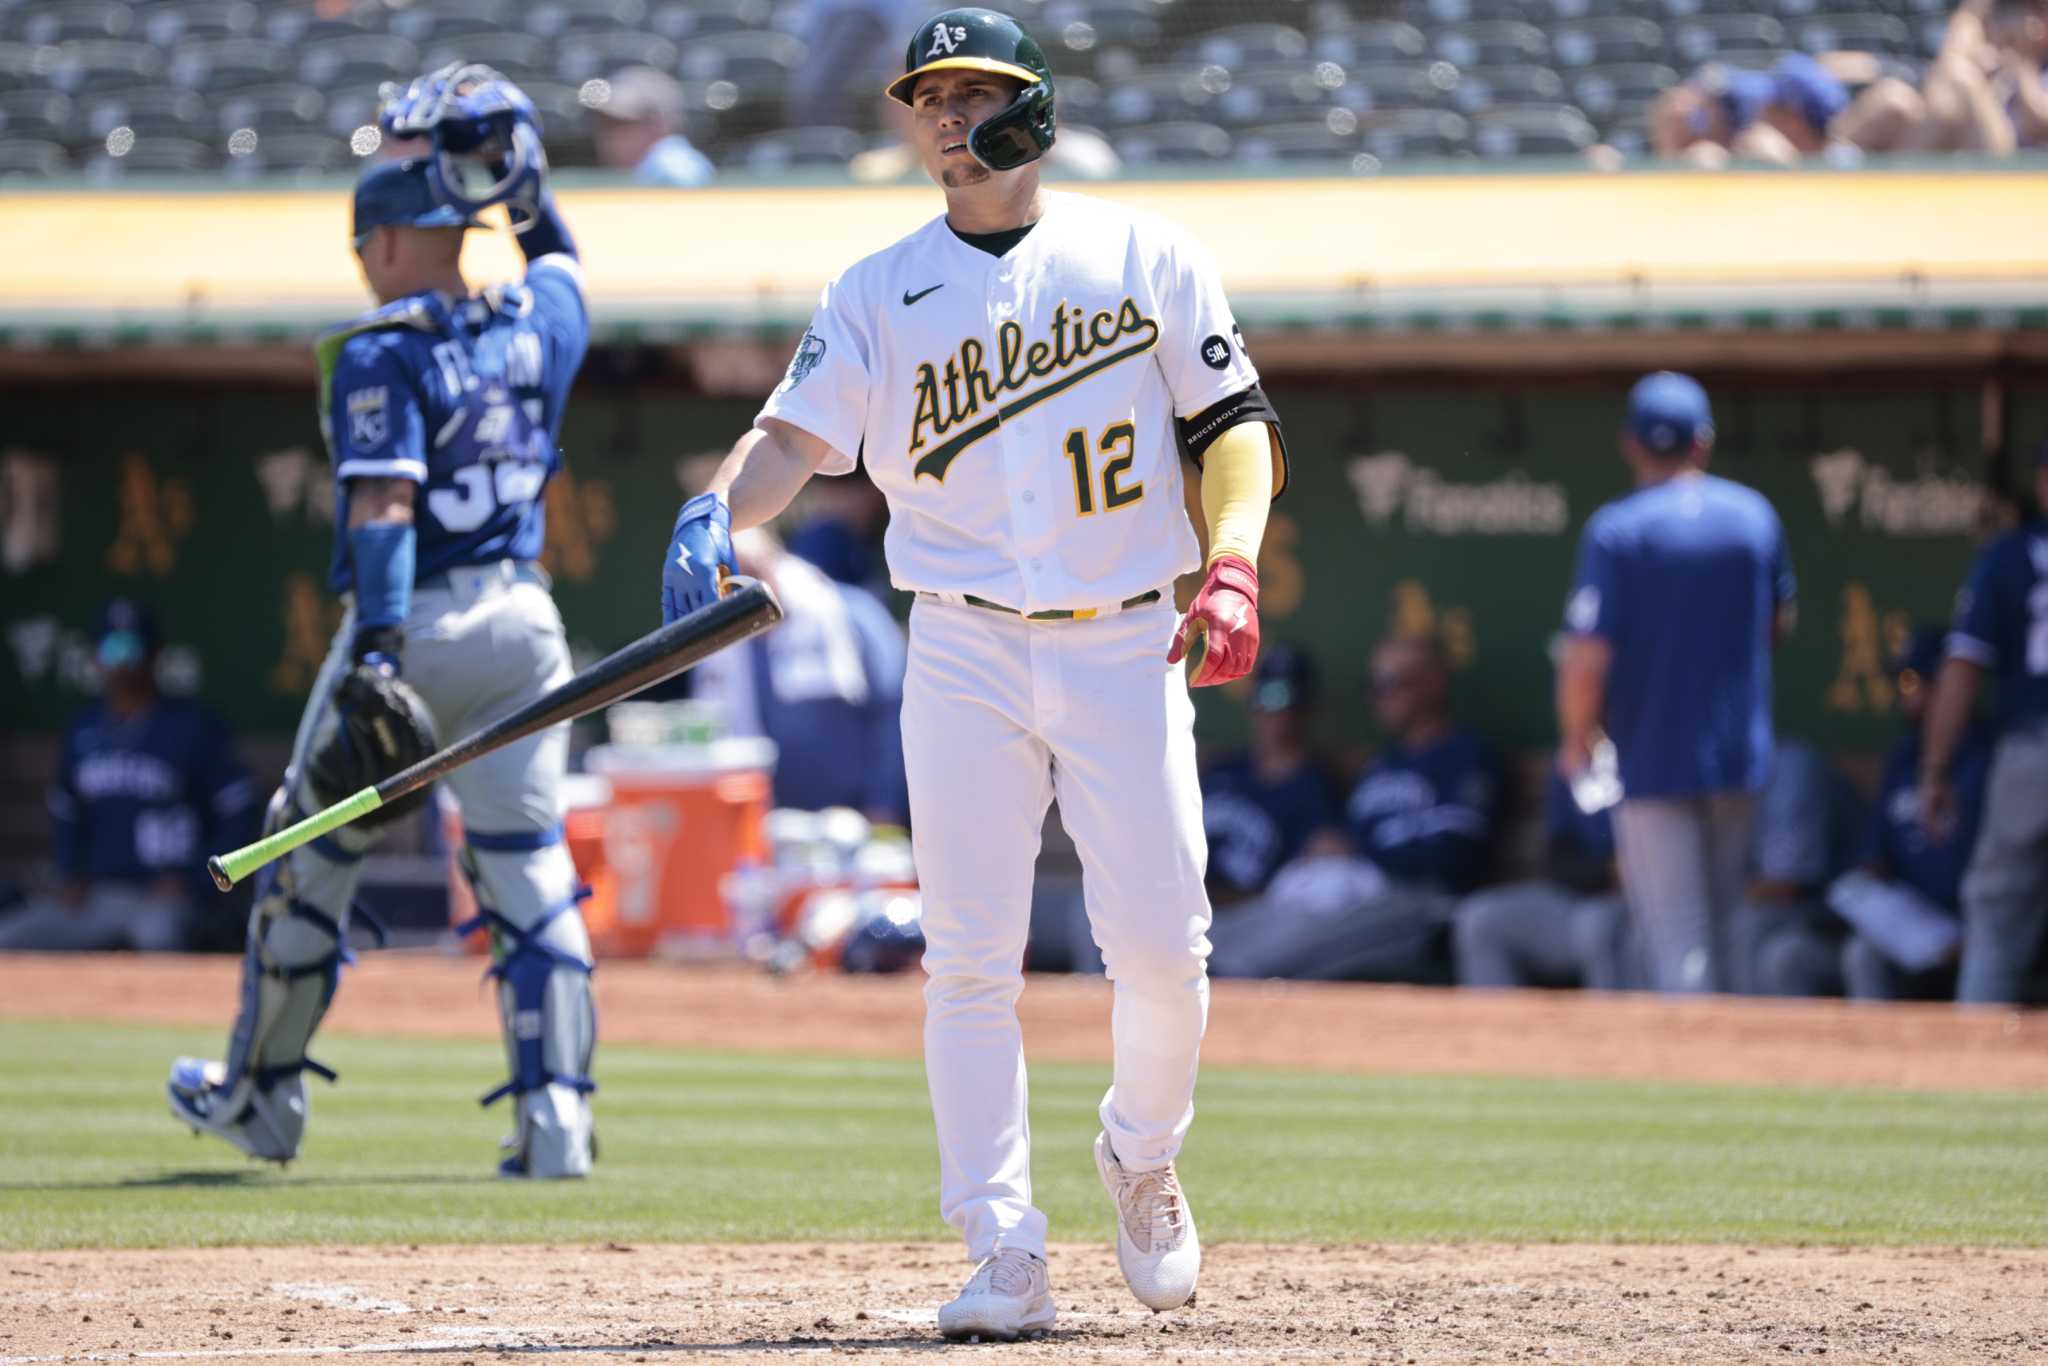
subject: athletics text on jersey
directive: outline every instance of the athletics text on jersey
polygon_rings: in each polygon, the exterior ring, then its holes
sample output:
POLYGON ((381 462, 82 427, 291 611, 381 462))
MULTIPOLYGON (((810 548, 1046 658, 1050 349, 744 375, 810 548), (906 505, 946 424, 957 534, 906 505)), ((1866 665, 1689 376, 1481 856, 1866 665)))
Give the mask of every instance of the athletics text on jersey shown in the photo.
POLYGON ((998 257, 961 240, 942 218, 846 271, 828 287, 783 381, 761 412, 822 438, 834 450, 821 472, 848 473, 858 453, 891 505, 886 547, 892 580, 899 589, 974 596, 1026 612, 1107 606, 1166 585, 1199 562, 1196 538, 1185 514, 1176 423, 1256 385, 1258 377, 1240 343, 1217 273, 1204 250, 1171 225, 1108 203, 1048 192, 1044 214, 1021 241, 998 257))

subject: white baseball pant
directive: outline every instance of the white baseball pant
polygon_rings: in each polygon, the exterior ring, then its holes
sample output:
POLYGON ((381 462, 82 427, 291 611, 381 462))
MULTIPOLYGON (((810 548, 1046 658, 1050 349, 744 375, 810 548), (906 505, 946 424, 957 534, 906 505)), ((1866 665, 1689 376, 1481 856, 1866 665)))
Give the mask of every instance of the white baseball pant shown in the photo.
POLYGON ((1203 884, 1206 856, 1192 728, 1193 710, 1181 669, 1164 661, 1178 619, 1168 599, 1092 620, 1035 622, 999 611, 920 598, 912 612, 902 725, 927 951, 925 1054, 940 1154, 942 1215, 963 1233, 971 1261, 1008 1246, 1044 1255, 1047 1219, 1031 1202, 1026 1071, 1017 1012, 1034 868, 1045 812, 1055 795, 1082 862, 1086 911, 1113 987, 1113 1081, 1100 1106, 1101 1121, 1126 1169, 1155 1171, 1174 1160, 1192 1120, 1199 1048, 1206 1022, 1209 906, 1203 884))

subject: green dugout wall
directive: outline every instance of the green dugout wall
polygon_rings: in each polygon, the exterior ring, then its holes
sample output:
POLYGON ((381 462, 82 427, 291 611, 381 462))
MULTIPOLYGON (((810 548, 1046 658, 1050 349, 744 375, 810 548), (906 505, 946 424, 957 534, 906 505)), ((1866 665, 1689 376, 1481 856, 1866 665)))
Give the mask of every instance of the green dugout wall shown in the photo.
MULTIPOLYGON (((332 536, 333 495, 307 381, 218 379, 95 381, 75 354, 64 382, 0 381, 0 710, 15 735, 53 731, 84 696, 89 677, 86 633, 98 602, 116 590, 158 602, 171 643, 166 673, 225 712, 244 736, 285 736, 295 721, 337 611, 321 585, 332 536)), ((1370 738, 1359 688, 1369 643, 1390 629, 1441 629, 1459 665, 1459 696, 1467 721, 1514 747, 1550 743, 1548 646, 1565 595, 1578 531, 1593 508, 1625 491, 1612 433, 1632 367, 1619 355, 1546 373, 1420 369, 1317 376, 1301 348, 1276 349, 1274 389, 1294 457, 1294 487, 1277 506, 1264 567, 1266 637, 1304 644, 1322 660, 1328 685, 1324 733, 1346 745, 1370 738)), ((1996 365, 1780 373, 1725 364, 1700 367, 1714 394, 1722 438, 1715 469, 1764 490, 1785 519, 1801 584, 1802 626, 1780 658, 1780 726, 1837 751, 1874 752, 1893 733, 1882 657, 1911 622, 1944 618, 1986 518, 1987 451, 2022 449, 2048 435, 2048 390, 1996 365)), ((549 562, 578 653, 608 650, 656 623, 655 567, 691 457, 714 453, 750 419, 755 403, 624 377, 626 355, 595 362, 573 400, 564 436, 570 471, 551 492, 549 562)), ((1225 741, 1241 730, 1241 710, 1226 697, 1203 705, 1205 737, 1225 741)), ((1521 339, 1519 352, 1540 355, 1542 339, 1521 339)))

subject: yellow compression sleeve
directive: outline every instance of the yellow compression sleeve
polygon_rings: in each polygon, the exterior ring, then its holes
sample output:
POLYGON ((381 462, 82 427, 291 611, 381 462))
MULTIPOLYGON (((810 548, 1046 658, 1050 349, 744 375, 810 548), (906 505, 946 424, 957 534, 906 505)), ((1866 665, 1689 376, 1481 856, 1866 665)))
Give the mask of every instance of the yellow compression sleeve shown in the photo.
POLYGON ((1274 454, 1271 434, 1265 422, 1241 422, 1218 437, 1205 453, 1202 468, 1201 501, 1209 532, 1208 563, 1213 564, 1221 554, 1235 554, 1256 567, 1274 488, 1274 454))

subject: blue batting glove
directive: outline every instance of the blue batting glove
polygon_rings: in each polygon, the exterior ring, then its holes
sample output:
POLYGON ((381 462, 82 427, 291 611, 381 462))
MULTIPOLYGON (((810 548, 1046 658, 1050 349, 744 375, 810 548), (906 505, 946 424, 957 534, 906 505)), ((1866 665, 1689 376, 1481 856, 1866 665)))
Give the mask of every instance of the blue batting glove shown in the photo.
POLYGON ((685 503, 678 514, 663 568, 662 593, 662 624, 669 624, 718 600, 724 579, 737 570, 732 543, 730 509, 723 495, 705 492, 685 503))

